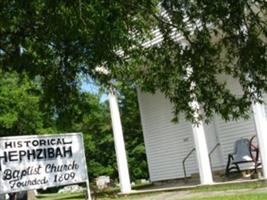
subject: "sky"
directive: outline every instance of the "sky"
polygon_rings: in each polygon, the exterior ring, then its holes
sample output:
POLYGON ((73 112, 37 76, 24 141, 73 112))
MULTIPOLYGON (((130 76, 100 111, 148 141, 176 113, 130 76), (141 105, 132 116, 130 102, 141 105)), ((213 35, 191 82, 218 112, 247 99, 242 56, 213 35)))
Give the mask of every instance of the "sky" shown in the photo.
MULTIPOLYGON (((100 91, 99 92, 100 88, 96 83, 95 83, 93 79, 89 78, 87 78, 82 81, 81 90, 84 91, 89 92, 93 94, 98 95, 100 91)), ((100 102, 103 102, 107 100, 108 99, 108 95, 105 93, 101 95, 100 102)))

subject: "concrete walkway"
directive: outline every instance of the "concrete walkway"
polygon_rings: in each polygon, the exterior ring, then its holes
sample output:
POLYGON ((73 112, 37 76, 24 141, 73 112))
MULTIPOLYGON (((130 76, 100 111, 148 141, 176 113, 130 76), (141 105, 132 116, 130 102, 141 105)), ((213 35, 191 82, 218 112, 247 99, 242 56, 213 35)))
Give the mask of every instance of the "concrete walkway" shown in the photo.
POLYGON ((163 185, 159 187, 157 186, 149 188, 137 190, 132 190, 132 192, 124 197, 127 197, 122 199, 129 200, 140 200, 138 199, 147 200, 173 200, 192 199, 204 197, 217 196, 231 195, 240 194, 263 193, 267 193, 267 188, 266 186, 267 180, 262 179, 258 179, 248 180, 241 179, 239 180, 225 182, 215 183, 211 185, 196 185, 178 186, 174 184, 172 185, 168 184, 167 188, 163 185), (242 187, 239 189, 234 187, 235 185, 254 184, 265 184, 265 186, 261 187, 252 188, 248 187, 244 189, 242 187), (200 189, 208 186, 210 191, 205 191, 200 189), (222 185, 221 191, 217 189, 215 188, 220 188, 222 185), (211 190, 214 185, 214 191, 211 190), (222 188, 225 186, 225 189, 222 188), (233 189, 230 188, 233 186, 233 189), (200 191, 202 192, 196 192, 200 191))
MULTIPOLYGON (((242 194, 261 193, 267 193, 267 188, 258 188, 256 189, 246 189, 230 190, 224 191, 204 192, 198 192, 186 191, 166 192, 155 194, 147 197, 145 196, 141 197, 142 200, 182 200, 199 198, 204 197, 221 196, 225 196, 238 194, 242 194)), ((132 197, 131 196, 131 200, 140 199, 140 195, 139 197, 137 196, 136 198, 132 197)))
POLYGON ((184 185, 184 186, 173 184, 165 185, 159 186, 161 187, 155 186, 156 187, 152 186, 151 188, 144 189, 134 190, 133 189, 129 195, 136 194, 156 193, 162 192, 181 191, 189 191, 193 189, 209 186, 229 185, 236 184, 254 183, 266 181, 267 180, 261 179, 256 179, 250 180, 252 179, 247 180, 242 179, 238 180, 237 180, 225 182, 221 182, 215 183, 211 185, 202 185, 198 184, 192 185, 184 185))

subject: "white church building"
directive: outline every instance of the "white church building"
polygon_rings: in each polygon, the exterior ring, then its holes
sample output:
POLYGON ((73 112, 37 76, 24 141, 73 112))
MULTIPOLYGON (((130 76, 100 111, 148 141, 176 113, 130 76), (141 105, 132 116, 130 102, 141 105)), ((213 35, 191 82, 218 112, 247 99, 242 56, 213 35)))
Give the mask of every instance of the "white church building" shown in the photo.
MULTIPOLYGON (((227 167, 228 154, 233 153, 234 149, 234 143, 241 138, 250 138, 255 135, 257 135, 260 154, 260 159, 262 171, 262 178, 267 180, 267 95, 264 95, 264 104, 254 103, 251 107, 250 119, 226 122, 217 115, 209 124, 200 123, 198 126, 185 121, 181 115, 178 123, 171 122, 173 116, 171 103, 159 91, 154 94, 148 93, 138 90, 138 99, 142 124, 149 171, 150 181, 153 182, 184 178, 185 177, 183 161, 194 148, 195 150, 185 163, 186 173, 186 177, 194 173, 198 173, 200 178, 200 184, 204 185, 214 183, 212 171, 223 170, 227 167)), ((114 139, 117 161, 121 192, 124 193, 131 193, 131 188, 127 160, 117 99, 112 89, 109 94, 109 99, 114 139)), ((222 75, 221 79, 227 82, 227 86, 234 94, 238 95, 243 92, 237 80, 222 75)), ((244 165, 249 169, 252 165, 244 165)))
MULTIPOLYGON (((181 115, 178 123, 171 122, 173 116, 171 103, 159 91, 154 94, 146 93, 139 90, 138 93, 138 98, 141 116, 144 138, 149 170, 150 179, 152 182, 183 178, 185 175, 183 164, 183 160, 188 156, 188 158, 185 163, 186 176, 199 172, 199 168, 197 154, 193 149, 196 147, 196 141, 194 139, 194 130, 190 122, 185 121, 181 115)), ((226 122, 217 115, 209 124, 203 124, 204 132, 212 171, 225 170, 228 159, 228 154, 233 153, 234 149, 234 145, 237 140, 241 138, 251 138, 257 134, 256 120, 253 114, 253 109, 251 109, 251 114, 249 119, 245 120, 232 121, 226 122)), ((238 81, 228 77, 227 82, 228 86, 235 95, 242 93, 241 87, 239 86, 238 81)), ((245 167, 250 168, 252 164, 246 164, 242 166, 245 167)), ((266 125, 267 119, 260 117, 266 125)), ((267 116, 267 107, 265 104, 264 110, 267 116)), ((264 133, 267 137, 267 129, 265 129, 264 133)), ((265 97, 265 102, 267 102, 267 94, 265 97)), ((204 147, 200 146, 200 152, 204 147)))
MULTIPOLYGON (((200 179, 200 184, 214 184, 212 171, 221 170, 225 169, 229 153, 233 153, 234 147, 234 143, 241 138, 250 138, 255 135, 257 135, 260 152, 260 158, 262 165, 263 178, 267 179, 267 94, 264 97, 265 104, 254 103, 251 108, 251 114, 249 119, 243 120, 226 122, 217 116, 208 124, 201 123, 197 126, 185 121, 181 115, 178 123, 171 122, 173 116, 171 103, 159 92, 152 94, 138 90, 138 99, 142 124, 150 178, 152 182, 183 178, 185 177, 183 163, 184 159, 194 147, 195 150, 185 163, 186 173, 189 176, 194 173, 199 173, 200 179)), ((109 94, 109 99, 114 139, 121 190, 122 193, 131 193, 131 188, 127 160, 120 117, 118 105, 116 97, 112 89, 109 94)), ((227 83, 227 87, 234 94, 238 95, 242 94, 242 89, 238 81, 230 77, 221 75, 218 79, 227 83)), ((162 41, 162 36, 158 29, 153 32, 155 37, 151 40, 145 43, 144 46, 149 46, 154 45, 162 41)), ((182 35, 176 32, 173 37, 178 42, 185 43, 182 35)))

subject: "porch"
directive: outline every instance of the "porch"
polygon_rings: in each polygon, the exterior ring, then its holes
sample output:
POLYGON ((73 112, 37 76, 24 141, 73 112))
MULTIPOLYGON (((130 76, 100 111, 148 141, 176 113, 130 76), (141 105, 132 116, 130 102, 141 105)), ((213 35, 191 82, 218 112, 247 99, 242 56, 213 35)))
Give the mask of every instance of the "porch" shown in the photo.
MULTIPOLYGON (((172 123, 173 116, 171 103, 160 93, 150 94, 138 91, 138 95, 144 136, 146 150, 149 169, 150 182, 155 183, 165 181, 183 180, 186 178, 191 179, 191 182, 185 182, 181 181, 177 186, 198 185, 216 184, 216 182, 227 182, 230 180, 224 179, 224 174, 218 179, 212 172, 220 171, 224 172, 227 164, 228 155, 234 151, 234 143, 241 138, 250 138, 254 135, 258 135, 261 155, 262 167, 262 177, 267 178, 267 143, 266 133, 267 127, 266 106, 263 104, 253 104, 251 111, 251 115, 249 119, 226 122, 218 116, 215 116, 213 120, 208 124, 202 123, 197 126, 187 122, 181 115, 178 123, 172 123), (198 181, 195 181, 194 174, 199 174, 198 181), (187 158, 186 164, 184 166, 184 158, 187 158), (188 157, 188 153, 193 154, 188 157), (194 153, 193 149, 197 150, 194 153), (184 169, 186 167, 186 174, 184 169)), ((237 95, 240 89, 233 79, 228 81, 231 88, 237 95)), ((127 193, 131 192, 129 185, 129 181, 127 181, 127 190, 121 193, 127 193)), ((254 167, 248 164, 241 170, 248 170, 254 167)), ((123 174, 127 171, 118 169, 120 174, 123 174)), ((125 176, 121 176, 120 180, 126 180, 125 176)), ((117 158, 122 157, 117 152, 117 158)), ((265 96, 265 101, 267 100, 267 96, 265 96)), ((117 144, 123 144, 122 142, 117 144)))

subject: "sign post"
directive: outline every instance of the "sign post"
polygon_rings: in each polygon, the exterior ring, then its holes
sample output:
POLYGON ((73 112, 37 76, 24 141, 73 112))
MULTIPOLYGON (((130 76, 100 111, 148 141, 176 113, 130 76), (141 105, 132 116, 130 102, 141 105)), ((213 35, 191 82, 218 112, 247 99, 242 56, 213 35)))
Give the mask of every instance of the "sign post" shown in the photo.
POLYGON ((86 182, 86 186, 87 196, 87 200, 92 200, 91 197, 90 187, 89 182, 89 178, 86 182))
POLYGON ((81 183, 87 183, 88 200, 91 200, 85 155, 84 150, 83 137, 81 133, 67 133, 69 134, 50 135, 30 136, 8 137, 0 138, 0 194, 11 193, 23 191, 39 189, 81 183))

